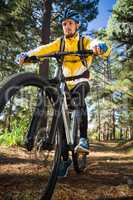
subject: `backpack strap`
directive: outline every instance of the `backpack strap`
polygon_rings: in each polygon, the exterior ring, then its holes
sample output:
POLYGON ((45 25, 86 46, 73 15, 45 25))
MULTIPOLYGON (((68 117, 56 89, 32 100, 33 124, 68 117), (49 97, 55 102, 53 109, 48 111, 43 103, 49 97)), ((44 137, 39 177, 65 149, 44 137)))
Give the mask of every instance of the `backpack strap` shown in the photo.
MULTIPOLYGON (((64 52, 65 48, 65 40, 63 35, 60 39, 60 50, 58 51, 63 52, 64 52)), ((64 57, 65 56, 61 56, 60 58, 60 62, 63 63, 64 57)))
MULTIPOLYGON (((81 36, 79 36, 78 47, 78 51, 84 51, 85 50, 84 47, 84 36, 79 35, 81 36)), ((86 56, 81 56, 81 60, 83 65, 86 67, 87 67, 87 61, 85 57, 86 56)))
POLYGON ((64 37, 63 35, 60 39, 60 51, 63 52, 64 52, 65 48, 65 42, 64 37))

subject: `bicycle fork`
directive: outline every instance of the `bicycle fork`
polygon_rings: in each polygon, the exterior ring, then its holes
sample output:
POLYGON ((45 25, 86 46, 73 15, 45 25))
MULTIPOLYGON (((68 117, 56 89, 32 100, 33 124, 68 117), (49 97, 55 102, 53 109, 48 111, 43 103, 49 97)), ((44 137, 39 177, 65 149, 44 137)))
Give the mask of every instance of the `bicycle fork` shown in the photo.
POLYGON ((67 145, 71 147, 73 146, 74 142, 74 131, 77 118, 77 110, 73 110, 71 114, 71 118, 70 115, 70 113, 69 112, 67 103, 65 94, 64 96, 64 100, 62 104, 62 113, 64 125, 67 142, 67 145))
POLYGON ((62 105, 61 112, 63 120, 65 131, 66 136, 67 144, 70 148, 73 148, 74 142, 74 130, 77 118, 77 110, 73 110, 71 114, 71 118, 70 115, 70 114, 67 102, 66 95, 64 91, 65 91, 65 84, 63 83, 61 83, 60 88, 61 93, 63 98, 62 99, 62 105))

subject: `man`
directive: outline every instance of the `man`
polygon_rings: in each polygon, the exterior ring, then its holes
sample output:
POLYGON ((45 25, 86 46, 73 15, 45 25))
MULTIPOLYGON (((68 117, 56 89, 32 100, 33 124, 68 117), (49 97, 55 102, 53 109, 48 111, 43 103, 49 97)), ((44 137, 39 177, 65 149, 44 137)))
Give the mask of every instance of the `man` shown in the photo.
MULTIPOLYGON (((78 97, 76 102, 79 110, 80 110, 80 140, 78 144, 75 149, 76 151, 81 152, 89 153, 89 145, 87 137, 87 111, 85 102, 85 98, 88 93, 90 88, 88 82, 89 76, 89 72, 87 66, 91 65, 93 59, 91 55, 87 57, 82 59, 74 55, 65 55, 62 61, 63 72, 67 82, 67 86, 71 93, 72 97, 76 94, 78 97)), ((55 41, 45 45, 43 45, 35 49, 28 52, 20 57, 19 63, 23 65, 25 56, 31 57, 32 56, 39 56, 44 55, 49 53, 53 53, 61 51, 79 51, 79 43, 80 37, 78 31, 80 24, 78 15, 75 11, 67 10, 64 14, 62 21, 62 26, 64 35, 63 40, 60 38, 56 39, 55 41), (62 41, 64 42, 64 46, 62 45, 62 41)), ((87 36, 82 39, 83 45, 81 48, 86 50, 91 48, 95 55, 103 56, 104 57, 108 57, 110 51, 106 44, 102 42, 91 42, 87 36)), ((71 161, 68 156, 68 152, 66 144, 66 137, 63 133, 63 138, 62 155, 63 159, 60 165, 59 172, 59 176, 66 176, 69 167, 71 163, 71 161)))

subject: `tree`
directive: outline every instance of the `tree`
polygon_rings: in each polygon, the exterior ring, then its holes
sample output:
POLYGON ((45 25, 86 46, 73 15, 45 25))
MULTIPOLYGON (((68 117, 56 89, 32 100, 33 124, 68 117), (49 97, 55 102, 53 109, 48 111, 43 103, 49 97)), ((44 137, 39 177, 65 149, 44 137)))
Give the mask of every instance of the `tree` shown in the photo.
MULTIPOLYGON (((52 1, 50 0, 44 0, 43 3, 43 8, 44 6, 43 11, 44 9, 43 16, 42 27, 41 42, 42 44, 46 44, 49 43, 50 37, 50 27, 52 7, 52 1)), ((48 76, 49 64, 48 60, 46 60, 42 63, 44 64, 40 64, 40 75, 43 76, 47 77, 48 76)))
POLYGON ((38 22, 38 17, 41 13, 40 9, 41 5, 41 4, 33 0, 31 5, 31 1, 22 0, 21 2, 17 0, 16 1, 12 0, 14 1, 1 1, 0 4, 0 40, 1 44, 0 49, 0 56, 1 54, 0 60, 1 68, 2 73, 7 74, 12 73, 19 70, 18 69, 19 67, 15 65, 14 61, 17 53, 24 51, 30 48, 33 48, 38 41, 40 41, 39 37, 40 33, 40 26, 38 22), (39 14, 36 13, 36 7, 38 8, 37 10, 39 14))
MULTIPOLYGON (((54 1, 42 0, 24 0, 20 1, 18 0, 6 1, 2 0, 0 3, 0 25, 1 29, 0 36, 1 45, 0 52, 1 57, 0 60, 3 71, 4 74, 4 70, 6 74, 11 73, 18 71, 18 66, 14 65, 14 60, 17 53, 31 49, 35 47, 40 44, 44 44, 48 43, 48 42, 61 34, 60 29, 57 30, 57 24, 60 24, 59 19, 64 8, 70 8, 78 11, 82 15, 84 12, 84 19, 81 27, 85 29, 87 26, 88 21, 89 21, 96 17, 98 8, 97 7, 99 0, 86 0, 88 1, 75 0, 71 2, 67 0, 63 1, 53 0, 54 1)), ((43 67, 42 71, 45 69, 43 67)), ((47 72, 42 72, 43 74, 47 72)))
POLYGON ((133 16, 133 10, 132 1, 128 0, 117 0, 117 1, 114 7, 112 12, 113 12, 111 17, 108 23, 109 28, 108 29, 108 33, 110 37, 113 40, 120 42, 125 43, 132 46, 133 42, 133 34, 132 30, 133 16))
POLYGON ((79 16, 81 23, 80 31, 81 29, 82 31, 87 29, 88 22, 92 20, 97 16, 98 12, 98 6, 99 0, 75 0, 71 1, 71 2, 67 0, 62 1, 57 0, 53 0, 53 6, 52 21, 54 21, 56 22, 52 25, 55 26, 56 26, 58 23, 60 27, 60 20, 64 11, 64 7, 66 9, 71 9, 77 11, 79 14, 79 16))
MULTIPOLYGON (((133 63, 132 54, 133 56, 133 34, 132 30, 133 14, 133 10, 132 1, 126 0, 117 0, 117 1, 113 9, 113 12, 108 24, 108 28, 107 32, 109 37, 111 38, 113 46, 114 46, 115 61, 112 65, 113 74, 114 78, 114 82, 110 88, 113 92, 114 94, 114 98, 117 103, 117 113, 119 113, 119 117, 118 120, 119 126, 123 128, 128 128, 133 134, 133 116, 131 106, 132 108, 132 100, 133 96, 132 91, 132 83, 133 77, 131 67, 133 63), (116 93, 121 95, 117 100, 116 96, 117 97, 116 93)), ((133 135, 130 137, 133 138, 133 135)))

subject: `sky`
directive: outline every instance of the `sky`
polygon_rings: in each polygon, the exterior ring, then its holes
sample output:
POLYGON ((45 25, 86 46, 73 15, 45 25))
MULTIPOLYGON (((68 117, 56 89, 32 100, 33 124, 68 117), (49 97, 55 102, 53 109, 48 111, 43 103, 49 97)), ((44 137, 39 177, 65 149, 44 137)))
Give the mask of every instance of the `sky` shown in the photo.
POLYGON ((89 21, 88 27, 88 31, 95 30, 97 30, 103 27, 106 27, 107 25, 108 20, 111 14, 112 13, 108 10, 112 10, 114 3, 115 5, 116 0, 100 0, 99 2, 98 9, 99 13, 96 18, 97 19, 95 19, 90 22, 89 21))

